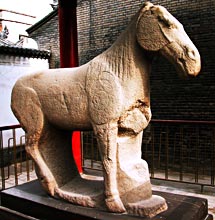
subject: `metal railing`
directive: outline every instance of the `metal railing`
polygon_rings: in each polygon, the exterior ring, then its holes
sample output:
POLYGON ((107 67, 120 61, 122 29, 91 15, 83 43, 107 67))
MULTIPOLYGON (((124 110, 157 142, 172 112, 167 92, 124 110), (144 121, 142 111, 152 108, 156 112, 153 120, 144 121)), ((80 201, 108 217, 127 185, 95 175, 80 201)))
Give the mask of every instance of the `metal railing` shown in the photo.
POLYGON ((195 121, 173 120, 153 120, 147 130, 144 134, 142 148, 142 157, 148 162, 152 178, 168 180, 201 185, 201 190, 205 186, 215 186, 215 121, 195 121))
MULTIPOLYGON (((15 186, 20 184, 31 180, 31 174, 33 170, 34 172, 34 166, 32 162, 28 157, 26 154, 24 147, 25 143, 25 135, 20 126, 21 125, 11 125, 13 126, 8 126, 0 127, 0 190, 3 190, 10 187, 15 186)), ((35 176, 34 173, 33 176, 35 176)))
POLYGON ((102 165, 99 150, 97 145, 97 141, 95 136, 92 131, 84 131, 86 132, 82 132, 82 168, 85 169, 85 168, 89 169, 102 170, 102 165))
MULTIPOLYGON (((148 162, 151 178, 172 181, 181 182, 200 185, 202 190, 204 186, 215 186, 215 121, 194 121, 172 120, 152 120, 146 130, 144 131, 142 145, 142 158, 148 162)), ((101 164, 98 150, 95 151, 96 147, 96 143, 95 138, 92 133, 88 132, 83 135, 83 167, 94 169, 101 169, 101 164)))
MULTIPOLYGON (((194 121, 172 120, 152 120, 146 130, 144 131, 142 145, 142 158, 148 162, 151 178, 164 180, 181 182, 200 185, 202 190, 204 186, 210 186, 215 187, 215 121, 194 121)), ((33 172, 33 180, 35 177, 33 164, 26 154, 24 149, 25 139, 25 135, 19 133, 20 126, 18 125, 12 126, 0 127, 0 190, 8 188, 7 184, 12 182, 12 185, 18 185, 19 183, 26 182, 32 179, 31 175, 33 172)), ((84 146, 82 150, 82 164, 83 168, 102 170, 102 166, 98 149, 96 139, 92 132, 82 132, 82 146, 84 146)))

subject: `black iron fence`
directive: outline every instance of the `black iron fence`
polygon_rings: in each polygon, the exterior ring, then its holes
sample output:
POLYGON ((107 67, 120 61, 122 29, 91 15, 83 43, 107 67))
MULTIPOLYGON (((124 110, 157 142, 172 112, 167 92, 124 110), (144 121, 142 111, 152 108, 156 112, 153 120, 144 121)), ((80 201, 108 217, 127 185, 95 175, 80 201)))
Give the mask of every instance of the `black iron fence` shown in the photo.
POLYGON ((36 175, 33 172, 33 179, 31 174, 34 170, 34 166, 32 162, 26 154, 24 147, 25 145, 25 136, 24 132, 19 125, 15 125, 9 126, 0 127, 0 191, 5 189, 34 179, 36 175))
POLYGON ((152 120, 151 124, 144 133, 142 148, 142 157, 148 162, 152 179, 153 178, 162 179, 181 182, 197 184, 201 185, 203 191, 203 186, 215 186, 215 122, 209 121, 194 121, 172 120, 152 120))
MULTIPOLYGON (((143 134, 142 151, 142 158, 148 162, 151 178, 167 180, 201 185, 202 191, 204 186, 215 186, 215 121, 194 121, 172 120, 152 120, 151 122, 143 134)), ((95 151, 96 147, 96 140, 92 133, 88 132, 83 134, 83 146, 84 144, 83 152, 84 158, 83 163, 83 167, 101 169, 101 164, 98 150, 95 151)))
POLYGON ((89 132, 83 132, 82 135, 82 165, 83 169, 85 168, 89 169, 102 170, 102 167, 101 160, 96 138, 92 131, 87 131, 89 132))
MULTIPOLYGON (((195 184, 198 184, 202 186, 202 191, 204 186, 215 186, 215 121, 193 121, 171 120, 152 120, 143 135, 142 150, 142 158, 148 162, 151 178, 195 184)), ((20 125, 12 126, 0 127, 0 182, 0 190, 7 188, 8 181, 12 182, 15 185, 36 178, 34 172, 34 167, 32 162, 25 153, 24 147, 25 141, 25 135, 20 133, 20 125), (34 174, 32 178, 32 173, 34 174)), ((82 132, 82 164, 83 168, 96 169, 102 170, 102 167, 99 152, 97 146, 96 139, 92 132, 82 132)))

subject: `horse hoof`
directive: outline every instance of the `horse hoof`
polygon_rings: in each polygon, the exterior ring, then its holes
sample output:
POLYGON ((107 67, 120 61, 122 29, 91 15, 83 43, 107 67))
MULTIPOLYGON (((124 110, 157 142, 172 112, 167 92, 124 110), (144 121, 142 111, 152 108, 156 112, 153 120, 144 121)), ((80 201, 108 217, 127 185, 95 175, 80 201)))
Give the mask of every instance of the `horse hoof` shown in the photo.
POLYGON ((126 211, 126 210, 120 198, 109 198, 105 200, 106 202, 106 206, 108 207, 109 211, 118 213, 122 213, 126 211))

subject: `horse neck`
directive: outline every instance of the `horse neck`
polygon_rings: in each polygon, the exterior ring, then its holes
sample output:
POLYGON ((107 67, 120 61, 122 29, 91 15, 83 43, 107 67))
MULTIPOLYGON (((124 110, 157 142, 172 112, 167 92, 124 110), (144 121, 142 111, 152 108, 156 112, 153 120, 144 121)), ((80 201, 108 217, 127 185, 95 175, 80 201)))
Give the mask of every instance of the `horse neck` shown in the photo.
POLYGON ((136 15, 135 17, 131 22, 127 28, 119 37, 111 47, 106 51, 103 54, 106 63, 107 61, 108 63, 111 71, 117 75, 117 76, 123 80, 126 79, 134 77, 138 74, 142 74, 142 72, 146 72, 146 61, 145 56, 143 51, 140 47, 136 40, 136 21, 138 17, 136 15))

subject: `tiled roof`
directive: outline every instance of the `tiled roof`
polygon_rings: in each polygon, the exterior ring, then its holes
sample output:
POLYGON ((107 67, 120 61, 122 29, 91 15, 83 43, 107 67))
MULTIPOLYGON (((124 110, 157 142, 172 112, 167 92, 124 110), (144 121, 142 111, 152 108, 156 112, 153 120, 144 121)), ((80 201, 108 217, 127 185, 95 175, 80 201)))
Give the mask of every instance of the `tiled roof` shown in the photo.
POLYGON ((23 39, 20 39, 18 42, 14 43, 8 40, 6 39, 8 38, 1 38, 0 36, 0 54, 6 54, 10 55, 27 57, 32 58, 37 58, 46 59, 50 58, 51 52, 47 50, 41 50, 30 48, 24 48, 23 45, 23 39))
POLYGON ((50 58, 51 52, 47 50, 41 50, 26 48, 12 46, 2 45, 0 43, 0 54, 4 54, 20 56, 32 58, 37 58, 46 59, 50 58))

